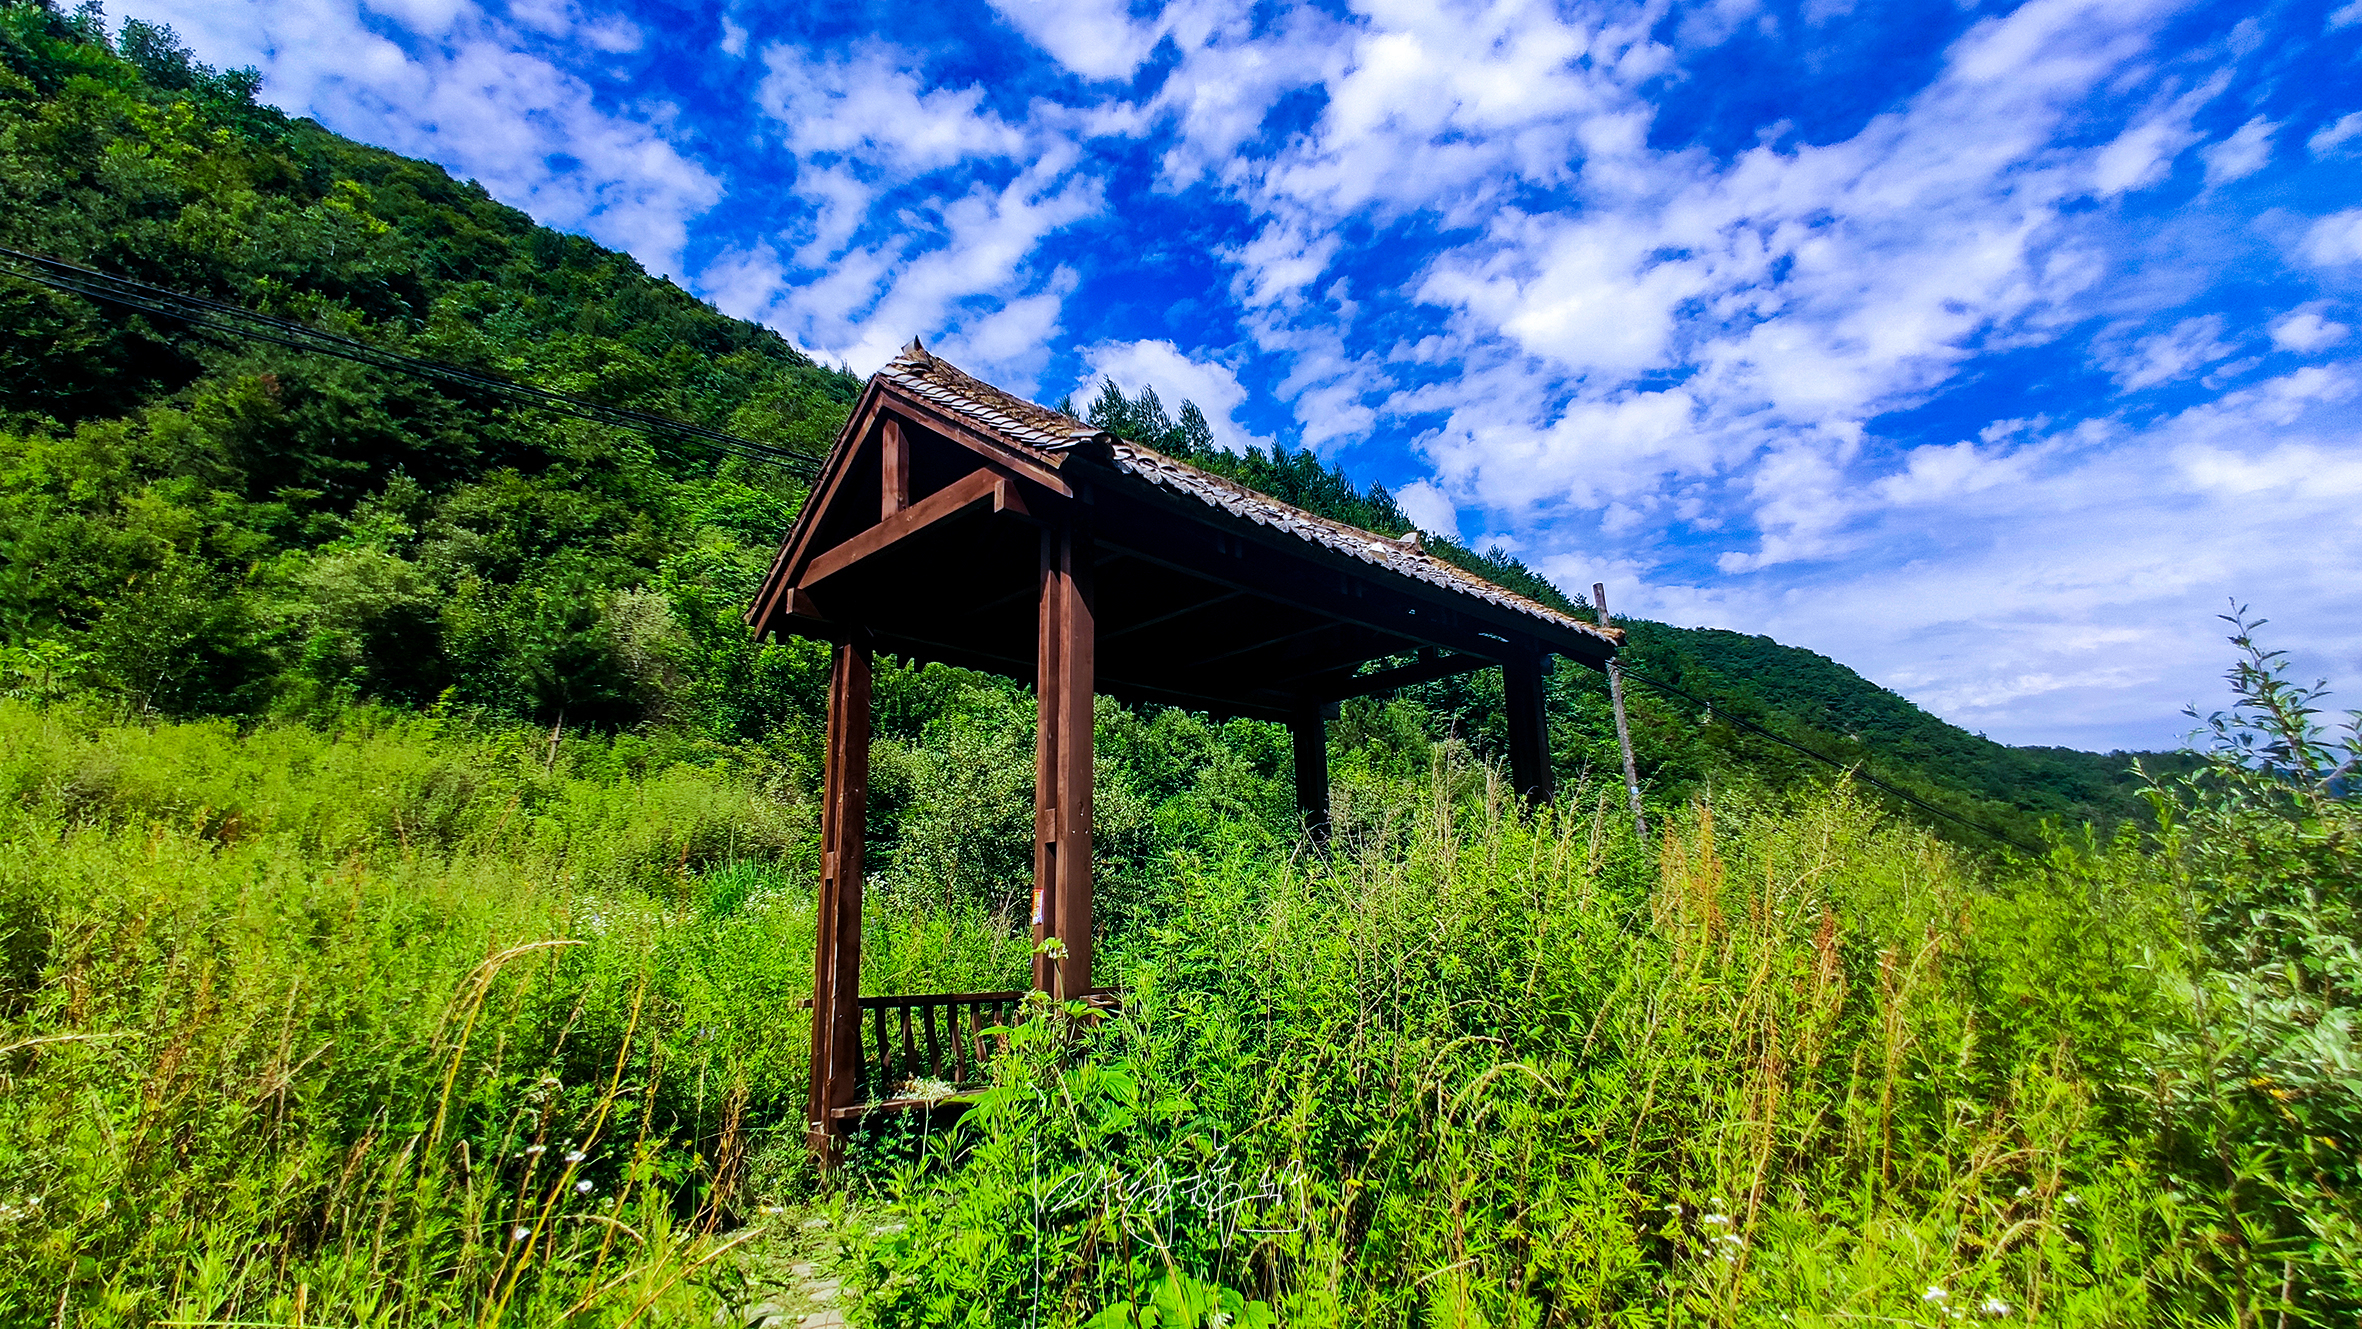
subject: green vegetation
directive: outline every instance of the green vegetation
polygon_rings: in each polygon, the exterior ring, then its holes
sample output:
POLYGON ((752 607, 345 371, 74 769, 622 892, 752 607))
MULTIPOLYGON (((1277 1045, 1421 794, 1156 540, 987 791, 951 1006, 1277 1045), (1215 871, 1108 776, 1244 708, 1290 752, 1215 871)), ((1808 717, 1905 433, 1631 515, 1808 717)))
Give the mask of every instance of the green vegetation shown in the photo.
MULTIPOLYGON (((2209 722, 2209 752, 2150 763, 1986 743, 1810 653, 1735 634, 1631 623, 1634 667, 1712 704, 1635 689, 1633 721, 1662 839, 1632 837, 1598 679, 1568 667, 1552 685, 1561 803, 1528 816, 1497 776, 1498 680, 1481 673, 1351 705, 1332 730, 1337 846, 1319 854, 1296 836, 1285 735, 1267 724, 1099 705, 1099 962, 1130 998, 1104 1025, 1038 1000, 973 1112, 880 1124, 823 1180, 802 1149, 822 651, 750 640, 737 615, 803 494, 790 478, 342 362, 148 322, 4 275, 0 284, 0 1323, 68 1325, 712 1325, 794 1300, 793 1263, 834 1269, 855 1320, 884 1325, 1808 1323, 2344 1324, 2362 1312, 2358 897, 2357 748, 2316 731, 2317 705, 2238 624, 2237 708, 2209 722), (1959 814, 2052 847, 2017 857, 1954 825, 1933 830, 1733 718, 1834 754, 1959 814)), ((0 3, 0 242, 199 292, 397 348, 807 449, 832 439, 859 384, 582 240, 538 228, 468 184, 255 105, 252 74, 204 68, 162 29, 0 3)), ((880 994, 1018 986, 1027 970, 1033 704, 1003 680, 880 663, 863 986, 880 994)), ((1312 509, 1394 534, 1408 526, 1390 497, 1303 453, 1218 452, 1199 412, 1105 387, 1090 418, 1312 509)), ((1580 606, 1509 555, 1438 544, 1441 555, 1562 609, 1580 606)))
MULTIPOLYGON (((1340 771, 1340 850, 1291 853, 1280 782, 1210 764, 1171 794, 1135 782, 1176 739, 1110 707, 1105 804, 1147 809, 1130 833, 1154 869, 1111 878, 1104 962, 1131 990, 1124 1014, 1102 1028, 1040 1001, 978 1107, 951 1125, 901 1118, 858 1142, 837 1190, 821 1189, 800 1148, 812 841, 809 773, 694 742, 585 737, 356 710, 337 727, 118 721, 72 705, 0 705, 0 1321, 82 1324, 704 1324, 770 1296, 787 1258, 834 1263, 861 1323, 1199 1325, 1186 1307, 1229 1308, 1243 1325, 1907 1322, 2344 1324, 2362 1307, 2354 1154, 2362 1097, 2353 1069, 2362 821, 2334 783, 2362 763, 2362 741, 2332 750, 2270 658, 2249 648, 2217 752, 2194 774, 2154 786, 2163 829, 1997 867, 1832 790, 1796 800, 1728 793, 1678 814, 1660 844, 1635 843, 1607 787, 1528 819, 1491 769, 1444 745, 1412 776, 1363 761, 1340 771)), ((1027 958, 1012 912, 905 857, 868 915, 871 990, 970 990, 1015 981, 1027 958)), ((997 690, 950 700, 959 728, 892 752, 917 808, 962 796, 961 761, 1021 759, 997 690)), ((971 865, 1019 840, 984 826, 930 841, 971 865)))
MULTIPOLYGON (((153 322, 15 278, 0 279, 0 622, 17 691, 94 687, 165 714, 331 714, 354 700, 480 707, 493 714, 617 729, 657 719, 757 739, 791 709, 797 682, 736 621, 802 491, 764 468, 650 448, 643 439, 339 360, 153 322)), ((204 71, 161 30, 127 23, 119 57, 88 22, 12 3, 0 9, 0 242, 310 323, 388 347, 815 451, 831 441, 858 384, 814 365, 773 333, 721 316, 624 257, 544 228, 430 166, 354 144, 251 103, 252 78, 204 71)))

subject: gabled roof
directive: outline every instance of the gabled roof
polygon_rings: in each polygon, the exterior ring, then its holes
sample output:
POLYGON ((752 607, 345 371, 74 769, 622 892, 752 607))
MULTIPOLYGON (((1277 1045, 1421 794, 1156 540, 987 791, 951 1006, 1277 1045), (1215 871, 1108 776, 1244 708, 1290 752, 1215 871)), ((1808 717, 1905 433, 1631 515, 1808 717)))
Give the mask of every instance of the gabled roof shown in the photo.
POLYGON ((878 373, 877 378, 1028 450, 1053 467, 1077 451, 1096 453, 1121 473, 1259 525, 1398 575, 1537 619, 1558 630, 1590 636, 1613 648, 1624 640, 1621 629, 1603 629, 1501 587, 1426 551, 1415 535, 1398 540, 1314 514, 1140 444, 1121 439, 1083 421, 1023 399, 961 371, 930 352, 916 339, 878 373))

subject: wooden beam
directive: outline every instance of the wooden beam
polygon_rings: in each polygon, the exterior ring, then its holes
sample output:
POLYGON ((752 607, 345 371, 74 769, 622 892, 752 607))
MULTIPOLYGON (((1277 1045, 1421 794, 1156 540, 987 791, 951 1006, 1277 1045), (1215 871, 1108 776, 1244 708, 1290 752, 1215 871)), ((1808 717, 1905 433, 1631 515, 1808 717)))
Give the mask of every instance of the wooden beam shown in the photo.
POLYGON ((1056 937, 1064 945, 1064 959, 1035 954, 1035 985, 1059 998, 1078 997, 1091 990, 1093 925, 1092 864, 1093 701, 1096 639, 1091 578, 1093 551, 1089 534, 1063 523, 1043 530, 1041 548, 1041 600, 1038 614, 1035 941, 1056 937))
MULTIPOLYGON (((1283 696, 1263 700, 1206 692, 1195 692, 1162 684, 1144 683, 1102 674, 1094 681, 1094 690, 1128 702, 1152 703, 1208 712, 1224 718, 1238 716, 1283 723, 1292 715, 1291 702, 1283 696)), ((1032 679, 1035 662, 881 628, 874 633, 874 646, 889 653, 1022 680, 1032 679)))
POLYGON ((1182 669, 1195 670, 1259 650, 1279 645, 1307 636, 1351 625, 1331 620, 1304 624, 1298 619, 1298 625, 1283 633, 1264 637, 1215 654, 1196 658, 1187 662, 1182 669))
POLYGON ((867 645, 848 640, 835 645, 829 689, 821 835, 821 871, 817 904, 815 972, 807 1142, 827 1167, 835 1164, 839 1111, 851 1105, 857 1093, 860 1061, 859 979, 864 853, 871 717, 871 658, 867 645))
POLYGON ((882 429, 887 420, 917 422, 1011 478, 1022 477, 1062 497, 1073 497, 1073 488, 1054 466, 1047 465, 1029 450, 994 439, 900 388, 873 375, 840 434, 770 568, 745 619, 760 636, 774 629, 787 589, 804 582, 802 571, 813 553, 809 547, 815 531, 834 504, 873 428, 882 429))
POLYGON ((910 536, 979 503, 991 501, 996 511, 1024 507, 1014 494, 1012 482, 987 470, 979 470, 885 519, 857 535, 811 558, 798 582, 798 589, 807 589, 910 536))
POLYGON ((1239 598, 1244 592, 1232 590, 1184 606, 1101 634, 1101 643, 1114 641, 1138 632, 1215 606, 1239 598))
POLYGON ((1474 671, 1492 665, 1492 661, 1469 655, 1453 654, 1364 675, 1354 675, 1322 681, 1327 685, 1319 688, 1318 695, 1334 700, 1385 692, 1474 671))
POLYGON ((1543 666, 1546 656, 1531 642, 1517 642, 1502 663, 1505 709, 1512 782, 1518 793, 1535 806, 1546 804, 1554 797, 1554 774, 1551 766, 1544 692, 1543 666))
POLYGON ((1034 450, 998 439, 964 419, 896 386, 882 385, 891 396, 894 411, 982 457, 1063 497, 1074 497, 1073 484, 1034 450))

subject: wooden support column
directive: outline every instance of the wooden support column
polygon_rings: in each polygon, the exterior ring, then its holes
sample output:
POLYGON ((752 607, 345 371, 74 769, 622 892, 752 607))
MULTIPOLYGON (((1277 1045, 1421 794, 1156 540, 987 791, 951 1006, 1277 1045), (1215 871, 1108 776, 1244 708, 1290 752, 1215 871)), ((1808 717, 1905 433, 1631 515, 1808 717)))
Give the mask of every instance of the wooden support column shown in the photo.
POLYGON ((1513 643, 1502 664, 1509 755, 1513 785, 1519 794, 1535 805, 1548 803, 1555 793, 1544 697, 1544 664, 1547 657, 1531 642, 1513 643))
POLYGON ((1330 784, 1323 703, 1316 698, 1307 697, 1300 700, 1288 726, 1293 740, 1295 793, 1300 819, 1316 845, 1326 844, 1331 833, 1330 784))
POLYGON ((1062 524, 1043 530, 1037 665, 1037 717, 1035 941, 1057 936, 1067 949, 1063 962, 1035 956, 1034 985, 1058 997, 1080 998, 1092 989, 1092 858, 1093 702, 1096 638, 1091 579, 1093 552, 1089 534, 1062 524))
POLYGON ((888 413, 881 424, 881 522, 910 506, 910 455, 908 442, 898 418, 888 413))
POLYGON ((842 640, 835 645, 828 704, 821 831, 821 875, 818 887, 810 1092, 808 1102, 809 1143, 825 1164, 833 1165, 839 1124, 832 1111, 853 1105, 858 1091, 860 1052, 859 970, 863 900, 863 858, 871 726, 871 656, 866 644, 842 640))

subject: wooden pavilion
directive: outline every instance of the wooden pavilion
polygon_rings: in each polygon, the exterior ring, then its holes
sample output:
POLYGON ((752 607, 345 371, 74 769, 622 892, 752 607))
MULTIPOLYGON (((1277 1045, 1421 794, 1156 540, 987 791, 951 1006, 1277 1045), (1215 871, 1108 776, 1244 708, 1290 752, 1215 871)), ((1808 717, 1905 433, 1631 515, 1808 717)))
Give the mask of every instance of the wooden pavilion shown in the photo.
POLYGON ((861 998, 859 976, 872 652, 990 672, 1034 684, 1038 697, 1034 938, 1060 938, 1064 957, 1036 955, 1034 985, 1064 998, 1093 996, 1092 855, 1093 693, 1280 722, 1293 730, 1298 806, 1314 834, 1326 834, 1328 791, 1325 724, 1340 700, 1497 665, 1504 676, 1512 782, 1530 799, 1552 793, 1542 685, 1553 653, 1604 669, 1622 633, 1584 623, 1443 562, 1419 546, 1319 517, 995 388, 934 357, 916 340, 869 381, 747 616, 758 637, 778 630, 831 642, 809 1119, 814 1147, 825 1150, 860 1113, 892 1105, 901 1076, 967 1080, 981 1057, 975 1030, 1023 996, 1016 992, 861 998), (865 1012, 875 1030, 875 1059, 861 1049, 865 1012))

